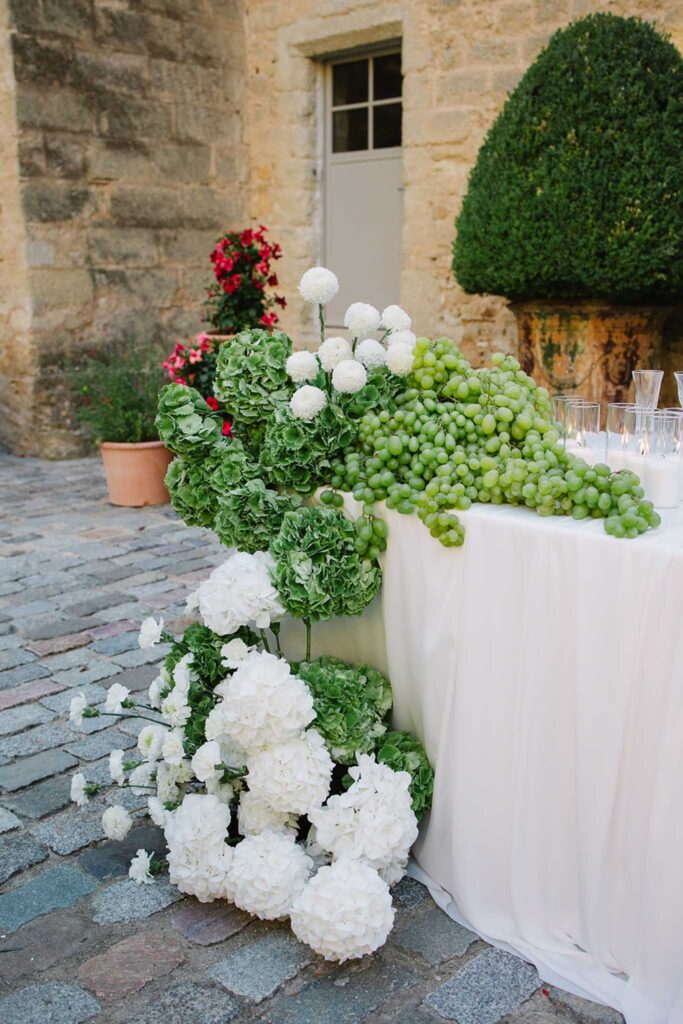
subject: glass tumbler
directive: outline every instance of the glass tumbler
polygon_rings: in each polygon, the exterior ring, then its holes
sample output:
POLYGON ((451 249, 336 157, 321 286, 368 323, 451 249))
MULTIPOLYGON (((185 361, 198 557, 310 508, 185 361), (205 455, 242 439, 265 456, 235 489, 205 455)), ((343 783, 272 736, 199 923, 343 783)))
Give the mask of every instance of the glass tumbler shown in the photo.
POLYGON ((599 437, 600 427, 600 403, 584 402, 578 403, 568 403, 565 410, 566 416, 566 433, 565 446, 591 465, 600 460, 601 456, 599 437))
POLYGON ((552 398, 553 416, 561 439, 566 437, 566 412, 568 404, 583 404, 584 398, 580 396, 570 395, 557 395, 552 398))
POLYGON ((641 408, 655 410, 659 400, 659 395, 664 372, 660 370, 634 370, 632 374, 635 387, 636 396, 636 400, 635 404, 641 408))
POLYGON ((637 407, 630 403, 610 403, 607 407, 605 443, 605 459, 613 473, 626 468, 626 458, 631 439, 626 416, 627 410, 633 410, 637 407))

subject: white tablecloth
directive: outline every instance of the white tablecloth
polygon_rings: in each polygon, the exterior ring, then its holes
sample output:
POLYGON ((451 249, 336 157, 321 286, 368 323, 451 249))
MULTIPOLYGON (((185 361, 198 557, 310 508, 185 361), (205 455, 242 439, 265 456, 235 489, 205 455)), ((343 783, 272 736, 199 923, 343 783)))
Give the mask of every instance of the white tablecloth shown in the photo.
POLYGON ((681 1024, 683 1020, 683 509, 664 513, 661 528, 631 542, 607 537, 600 521, 577 523, 565 518, 543 519, 525 510, 478 506, 461 516, 468 532, 462 549, 444 549, 417 519, 387 512, 391 538, 385 558, 383 595, 361 619, 314 627, 314 655, 334 653, 353 661, 366 660, 388 670, 394 691, 394 724, 421 737, 436 771, 434 803, 415 850, 416 862, 444 910, 486 938, 533 961, 543 979, 621 1010, 629 1024, 681 1024))

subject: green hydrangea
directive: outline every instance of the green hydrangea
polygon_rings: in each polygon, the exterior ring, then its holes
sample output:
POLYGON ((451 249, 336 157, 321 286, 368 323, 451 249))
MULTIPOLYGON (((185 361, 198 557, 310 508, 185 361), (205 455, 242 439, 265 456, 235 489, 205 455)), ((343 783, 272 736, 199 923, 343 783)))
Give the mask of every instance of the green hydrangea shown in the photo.
POLYGON ((299 507, 301 500, 298 496, 289 496, 268 488, 262 479, 252 479, 224 494, 219 501, 214 528, 220 540, 227 546, 251 553, 267 550, 280 529, 285 512, 299 507))
POLYGON ((229 441, 220 443, 211 455, 210 462, 211 484, 219 499, 230 492, 234 487, 259 474, 258 465, 251 461, 241 441, 232 437, 229 441))
POLYGON ((276 484, 306 494, 312 493, 316 487, 329 479, 332 462, 339 453, 354 442, 356 437, 356 427, 350 419, 337 405, 328 404, 314 420, 306 421, 295 418, 288 407, 281 410, 267 423, 261 454, 261 463, 264 473, 276 484))
POLYGON ((198 463, 177 455, 169 466, 165 478, 165 484, 168 489, 172 506, 188 526, 196 526, 212 528, 217 510, 217 496, 212 481, 212 464, 209 458, 198 463))
POLYGON ((217 399, 223 402, 238 424, 243 423, 247 424, 267 419, 274 409, 288 400, 294 388, 284 367, 292 348, 291 339, 281 331, 268 332, 262 329, 251 329, 240 332, 229 344, 221 346, 217 361, 214 389, 217 399))
POLYGON ((316 718, 313 724, 323 737, 336 763, 347 765, 354 763, 357 753, 370 753, 386 730, 383 720, 393 703, 390 683, 378 670, 366 665, 349 665, 334 657, 322 657, 314 661, 300 663, 295 669, 297 675, 305 681, 313 697, 316 718))
POLYGON ((168 449, 177 454, 191 457, 204 456, 205 450, 221 439, 223 421, 221 416, 211 410, 200 393, 193 388, 179 384, 172 383, 165 386, 160 392, 157 416, 155 422, 160 438, 168 449))
POLYGON ((353 524, 338 510, 326 508, 302 508, 285 514, 280 530, 270 549, 275 561, 271 576, 284 607, 295 617, 312 621, 325 620, 335 616, 360 614, 376 595, 381 583, 381 571, 377 562, 360 557, 355 548, 356 534, 353 524))
POLYGON ((413 811, 419 821, 430 808, 432 803, 434 780, 434 772, 422 744, 409 732, 393 731, 385 734, 378 745, 376 759, 396 771, 406 771, 413 777, 410 787, 413 811))

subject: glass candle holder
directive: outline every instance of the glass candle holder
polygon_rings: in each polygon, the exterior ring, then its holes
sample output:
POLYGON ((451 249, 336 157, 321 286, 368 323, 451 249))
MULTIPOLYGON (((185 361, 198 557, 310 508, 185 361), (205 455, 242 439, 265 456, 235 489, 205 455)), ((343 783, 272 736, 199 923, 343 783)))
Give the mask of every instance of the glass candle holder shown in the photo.
POLYGON ((641 408, 646 409, 656 409, 659 399, 659 395, 663 376, 663 370, 634 370, 632 374, 635 387, 636 399, 635 404, 641 408))
POLYGON ((676 408, 670 407, 662 410, 665 414, 669 414, 678 417, 680 426, 679 428, 680 432, 679 455, 678 461, 679 463, 680 490, 680 501, 683 502, 683 408, 676 408))
POLYGON ((626 412, 635 409, 635 405, 628 403, 610 403, 607 407, 605 441, 605 459, 610 468, 614 472, 627 468, 626 458, 631 441, 631 436, 628 428, 626 412))
POLYGON ((580 402, 582 403, 567 403, 565 409, 566 447, 581 457, 591 465, 600 460, 601 455, 599 438, 600 428, 600 403, 580 402))
POLYGON ((645 449, 643 458, 644 474, 643 483, 647 497, 652 501, 656 508, 675 508, 680 502, 680 470, 681 418, 678 414, 664 411, 650 411, 645 418, 645 449))
POLYGON ((683 410, 683 371, 673 372, 676 381, 678 393, 679 404, 683 410))
POLYGON ((637 406, 633 406, 624 410, 623 415, 624 426, 623 424, 624 439, 623 443, 624 455, 624 468, 634 473, 642 483, 644 474, 643 458, 647 445, 645 423, 645 412, 637 406))
POLYGON ((574 395, 557 395, 552 398, 552 403, 554 420, 561 438, 566 438, 566 412, 568 404, 581 404, 585 401, 583 397, 574 395))

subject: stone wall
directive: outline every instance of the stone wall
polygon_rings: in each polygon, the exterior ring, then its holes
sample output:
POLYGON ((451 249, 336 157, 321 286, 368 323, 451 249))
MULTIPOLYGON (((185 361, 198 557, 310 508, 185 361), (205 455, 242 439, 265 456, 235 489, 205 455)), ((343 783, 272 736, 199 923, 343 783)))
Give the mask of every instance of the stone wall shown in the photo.
MULTIPOLYGON (((247 216, 243 187, 246 171, 242 132, 244 25, 241 0, 9 0, 22 219, 10 226, 12 246, 30 297, 29 321, 8 328, 3 310, 5 395, 14 394, 6 432, 14 450, 64 456, 76 445, 62 367, 66 357, 81 345, 106 345, 107 339, 129 332, 170 342, 199 330, 210 244, 222 229, 242 224, 247 216), (16 409, 33 408, 32 422, 19 423, 16 409), (33 355, 27 368, 17 356, 28 345, 33 355)), ((16 302, 21 307, 21 286, 15 286, 16 302)), ((10 188, 4 175, 0 189, 10 188)))

